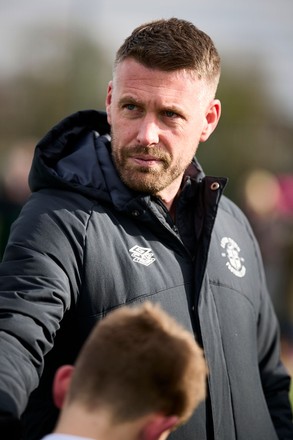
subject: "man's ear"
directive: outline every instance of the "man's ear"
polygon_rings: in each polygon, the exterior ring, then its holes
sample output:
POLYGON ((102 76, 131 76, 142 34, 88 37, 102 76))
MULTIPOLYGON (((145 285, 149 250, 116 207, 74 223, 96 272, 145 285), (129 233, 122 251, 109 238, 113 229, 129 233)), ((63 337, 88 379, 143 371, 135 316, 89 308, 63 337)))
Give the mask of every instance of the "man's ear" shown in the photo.
POLYGON ((113 81, 110 81, 108 85, 107 93, 106 98, 105 104, 106 108, 107 118, 108 123, 111 125, 111 111, 110 113, 112 99, 113 81))
POLYGON ((143 428, 142 433, 142 440, 162 440, 166 439, 173 428, 178 424, 179 420, 178 416, 167 416, 156 414, 148 420, 143 428))
POLYGON ((221 102, 217 99, 213 99, 209 105, 209 106, 206 113, 206 118, 204 127, 200 138, 200 142, 205 142, 209 137, 215 129, 219 121, 221 113, 221 102))
POLYGON ((74 369, 75 368, 71 365, 65 365, 60 367, 58 367, 60 368, 56 371, 53 383, 53 399, 55 406, 60 410, 63 406, 67 392, 68 391, 74 369))

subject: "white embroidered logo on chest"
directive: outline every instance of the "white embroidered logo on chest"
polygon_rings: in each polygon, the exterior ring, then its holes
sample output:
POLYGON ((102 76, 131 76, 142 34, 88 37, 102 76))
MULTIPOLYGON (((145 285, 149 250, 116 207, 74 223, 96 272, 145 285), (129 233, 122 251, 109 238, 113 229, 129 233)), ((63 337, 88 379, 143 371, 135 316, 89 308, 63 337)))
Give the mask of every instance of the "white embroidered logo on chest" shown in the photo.
POLYGON ((227 268, 236 276, 240 278, 244 276, 246 272, 246 268, 243 263, 245 262, 244 258, 240 257, 240 248, 237 244, 232 238, 228 237, 223 237, 221 240, 221 247, 226 250, 221 255, 229 260, 226 263, 227 268))
POLYGON ((129 251, 133 261, 137 263, 141 264, 145 266, 148 266, 153 263, 156 259, 151 249, 149 248, 144 248, 137 245, 136 245, 129 249, 129 251))

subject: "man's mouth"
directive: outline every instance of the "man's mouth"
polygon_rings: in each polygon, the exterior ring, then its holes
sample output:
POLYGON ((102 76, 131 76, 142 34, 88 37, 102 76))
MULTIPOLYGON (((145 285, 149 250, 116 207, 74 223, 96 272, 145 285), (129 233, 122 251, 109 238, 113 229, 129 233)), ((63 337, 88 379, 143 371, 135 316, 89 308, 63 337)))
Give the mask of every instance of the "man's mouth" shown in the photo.
POLYGON ((152 155, 138 155, 134 156, 129 156, 130 160, 141 166, 151 166, 156 165, 162 161, 161 159, 156 157, 152 155))

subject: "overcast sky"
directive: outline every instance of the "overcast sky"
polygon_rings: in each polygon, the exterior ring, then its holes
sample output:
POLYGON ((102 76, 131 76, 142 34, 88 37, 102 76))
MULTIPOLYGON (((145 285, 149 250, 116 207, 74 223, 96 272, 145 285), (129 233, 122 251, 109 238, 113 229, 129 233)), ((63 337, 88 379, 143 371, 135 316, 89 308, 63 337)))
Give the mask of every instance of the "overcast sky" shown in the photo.
POLYGON ((274 103, 284 115, 289 115, 289 120, 293 120, 293 0, 150 0, 142 1, 135 0, 0 0, 0 76, 20 67, 24 61, 21 55, 22 42, 29 31, 35 26, 58 26, 70 30, 74 28, 85 30, 102 46, 107 50, 112 60, 116 49, 135 26, 152 19, 175 16, 188 19, 212 37, 221 55, 223 64, 239 63, 248 64, 257 60, 265 73, 265 77, 274 103))

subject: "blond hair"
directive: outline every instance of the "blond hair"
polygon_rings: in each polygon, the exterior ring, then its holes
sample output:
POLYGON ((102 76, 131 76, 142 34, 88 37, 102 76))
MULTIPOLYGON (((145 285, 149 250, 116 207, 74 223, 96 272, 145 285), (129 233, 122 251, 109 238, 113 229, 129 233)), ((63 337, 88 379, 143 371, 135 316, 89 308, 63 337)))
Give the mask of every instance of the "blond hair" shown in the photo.
POLYGON ((134 307, 123 307, 115 310, 98 323, 87 340, 78 358, 68 397, 68 403, 76 401, 83 405, 90 411, 101 406, 109 409, 113 417, 113 423, 134 420, 151 412, 160 412, 166 415, 177 415, 182 423, 189 418, 198 404, 205 396, 205 383, 207 371, 202 351, 194 340, 194 336, 180 325, 157 305, 147 302, 140 306, 134 307))

